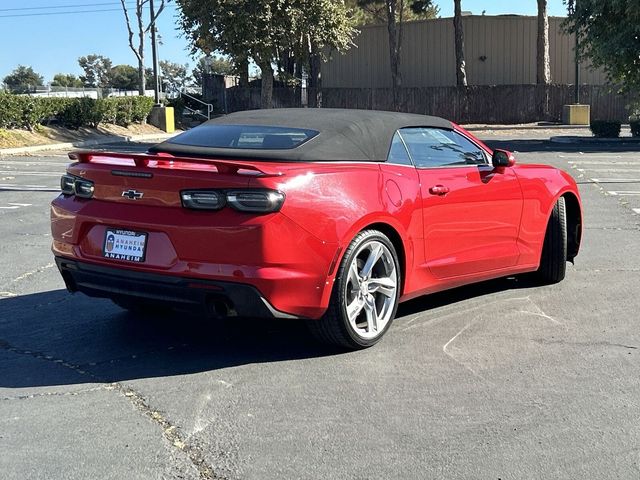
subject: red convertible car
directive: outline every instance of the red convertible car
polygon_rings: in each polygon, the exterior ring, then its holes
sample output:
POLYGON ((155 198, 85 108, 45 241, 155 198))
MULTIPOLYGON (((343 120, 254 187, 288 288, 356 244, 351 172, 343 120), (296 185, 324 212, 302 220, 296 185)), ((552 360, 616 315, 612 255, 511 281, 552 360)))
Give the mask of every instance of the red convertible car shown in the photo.
POLYGON ((377 111, 317 109, 279 109, 236 113, 209 121, 151 148, 146 154, 79 152, 68 155, 74 160, 61 180, 62 194, 52 202, 51 215, 54 256, 69 291, 109 298, 126 309, 135 310, 158 306, 199 311, 218 316, 251 316, 305 319, 319 339, 352 349, 375 345, 390 327, 400 301, 465 284, 532 271, 544 282, 553 283, 564 279, 567 261, 572 261, 579 251, 582 228, 581 202, 575 182, 566 172, 545 165, 516 165, 511 152, 490 149, 452 121, 427 116, 377 111))

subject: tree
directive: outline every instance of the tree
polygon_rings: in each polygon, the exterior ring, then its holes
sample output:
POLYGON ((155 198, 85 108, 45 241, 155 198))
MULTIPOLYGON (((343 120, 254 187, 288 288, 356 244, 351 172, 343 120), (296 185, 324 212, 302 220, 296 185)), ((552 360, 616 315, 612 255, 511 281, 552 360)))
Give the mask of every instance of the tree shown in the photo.
POLYGON ((401 55, 403 32, 403 22, 406 14, 410 11, 415 14, 421 12, 425 15, 437 14, 437 8, 433 7, 430 0, 404 1, 406 0, 386 0, 383 2, 376 0, 357 0, 357 6, 369 14, 375 19, 386 21, 388 34, 388 39, 392 84, 392 91, 394 108, 399 111, 402 107, 399 98, 399 92, 402 84, 401 67, 401 55))
POLYGON ((144 62, 145 60, 145 35, 153 28, 155 28, 155 22, 164 9, 165 5, 165 0, 160 0, 160 4, 157 10, 152 17, 150 16, 149 22, 145 24, 143 16, 145 7, 149 2, 149 0, 135 0, 135 28, 137 37, 137 46, 134 42, 134 32, 128 10, 126 4, 126 0, 120 0, 125 17, 128 33, 129 46, 138 60, 138 87, 139 95, 144 95, 146 87, 146 79, 144 62))
POLYGON ((309 52, 313 49, 334 48, 339 50, 350 44, 354 32, 347 17, 347 11, 342 1, 334 0, 265 0, 258 2, 251 0, 178 0, 181 26, 192 43, 194 52, 212 53, 216 51, 229 56, 239 65, 242 80, 249 59, 253 60, 261 69, 261 107, 271 108, 274 75, 273 66, 285 51, 309 52), (310 25, 308 18, 315 18, 315 25, 310 25))
POLYGON ((18 65, 19 66, 3 79, 9 90, 15 93, 27 93, 35 89, 36 86, 43 85, 44 81, 43 77, 34 71, 32 67, 28 66, 18 65))
POLYGON ((134 67, 130 65, 118 65, 111 68, 110 79, 110 87, 121 90, 125 90, 129 91, 137 89, 139 81, 138 74, 138 70, 134 67))
POLYGON ((108 87, 110 82, 110 76, 112 67, 112 63, 110 59, 101 55, 92 54, 87 56, 79 57, 78 62, 85 74, 79 77, 86 87, 103 88, 108 87))
POLYGON ((234 66, 231 60, 221 56, 211 55, 200 57, 196 65, 192 71, 192 75, 196 86, 203 86, 203 75, 206 74, 232 75, 235 70, 234 66))
POLYGON ((68 87, 73 88, 79 88, 83 87, 83 82, 77 76, 72 74, 67 74, 59 73, 54 76, 50 86, 68 87))
POLYGON ((462 19, 461 4, 461 0, 454 0, 454 18, 453 22, 454 24, 455 46, 456 68, 456 81, 458 86, 467 86, 466 69, 464 54, 464 35, 462 19))
MULTIPOLYGON (((375 0, 364 2, 361 0, 346 0, 345 4, 351 10, 351 15, 356 25, 378 24, 387 22, 386 3, 384 0, 375 0)), ((439 7, 433 4, 431 0, 414 0, 404 2, 404 6, 402 16, 405 21, 409 21, 431 19, 437 18, 439 13, 439 7)))
POLYGON ((551 81, 550 56, 549 47, 549 23, 547 11, 547 0, 537 0, 538 8, 537 39, 537 54, 536 83, 541 84, 548 85, 551 81))
POLYGON ((353 44, 353 36, 357 33, 349 16, 349 12, 343 1, 321 0, 300 0, 296 3, 297 11, 289 44, 293 54, 298 60, 298 76, 302 74, 303 65, 308 65, 308 106, 313 107, 321 107, 321 62, 326 59, 326 52, 334 50, 338 52, 347 51, 353 44))
POLYGON ((568 8, 568 16, 564 24, 565 30, 578 36, 578 53, 581 58, 588 58, 594 67, 604 69, 610 83, 619 85, 621 91, 635 95, 635 107, 640 109, 640 99, 637 94, 640 90, 640 23, 640 3, 636 0, 567 0, 568 8))
POLYGON ((162 80, 162 85, 165 91, 170 90, 178 90, 187 84, 191 80, 191 76, 188 73, 188 64, 181 65, 181 64, 168 61, 160 61, 161 76, 162 80))

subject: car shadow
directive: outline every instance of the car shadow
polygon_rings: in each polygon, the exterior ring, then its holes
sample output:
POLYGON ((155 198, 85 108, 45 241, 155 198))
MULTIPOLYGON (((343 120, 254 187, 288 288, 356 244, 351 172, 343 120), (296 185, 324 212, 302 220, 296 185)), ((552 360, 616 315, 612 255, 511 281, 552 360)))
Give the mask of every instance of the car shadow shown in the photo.
POLYGON ((400 304, 396 316, 397 321, 402 322, 402 317, 416 314, 445 306, 449 306, 472 299, 504 291, 534 288, 540 287, 540 283, 536 279, 533 274, 515 276, 502 278, 459 287, 444 291, 422 296, 417 298, 400 304))
MULTIPOLYGON (((145 378, 164 377, 210 371, 248 364, 310 359, 349 354, 345 350, 317 343, 310 335, 303 321, 232 318, 222 322, 177 313, 146 316, 135 315, 123 310, 106 300, 89 298, 81 294, 70 295, 64 289, 0 299, 0 387, 12 388, 69 385, 88 383, 108 383, 145 378)), ((477 284, 419 298, 400 305, 397 322, 401 323, 404 316, 500 291, 531 286, 527 281, 504 279, 477 284)))

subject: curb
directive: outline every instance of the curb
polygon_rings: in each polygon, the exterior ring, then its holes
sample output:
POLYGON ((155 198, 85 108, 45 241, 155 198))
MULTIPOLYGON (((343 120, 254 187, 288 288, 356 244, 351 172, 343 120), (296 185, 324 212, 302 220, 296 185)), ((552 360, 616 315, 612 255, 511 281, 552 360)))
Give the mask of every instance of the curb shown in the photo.
POLYGON ((640 137, 629 137, 607 138, 590 137, 570 136, 553 136, 548 140, 553 143, 572 144, 579 144, 590 143, 594 144, 603 143, 629 143, 640 144, 640 137))
POLYGON ((173 133, 157 134, 145 134, 128 136, 120 135, 107 136, 106 138, 102 138, 77 142, 70 142, 49 144, 14 148, 0 149, 0 156, 7 155, 13 155, 33 153, 50 150, 64 150, 78 148, 83 148, 112 143, 117 142, 131 142, 155 140, 162 141, 181 133, 179 130, 173 133))
POLYGON ((541 125, 519 125, 490 125, 467 127, 460 125, 466 130, 471 132, 476 131, 484 131, 493 130, 497 131, 518 130, 576 130, 589 129, 589 125, 563 125, 559 124, 541 125))

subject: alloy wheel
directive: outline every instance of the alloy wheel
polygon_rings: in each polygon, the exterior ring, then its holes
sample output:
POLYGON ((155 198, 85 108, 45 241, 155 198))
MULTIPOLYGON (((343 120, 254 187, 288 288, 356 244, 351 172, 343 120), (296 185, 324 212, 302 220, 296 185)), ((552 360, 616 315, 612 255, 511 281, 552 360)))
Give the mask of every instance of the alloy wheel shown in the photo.
POLYGON ((350 327, 360 337, 364 339, 372 339, 384 332, 386 326, 392 318, 397 300, 398 277, 395 259, 388 248, 378 240, 372 240, 360 246, 349 265, 348 277, 344 294, 344 303, 350 327))

